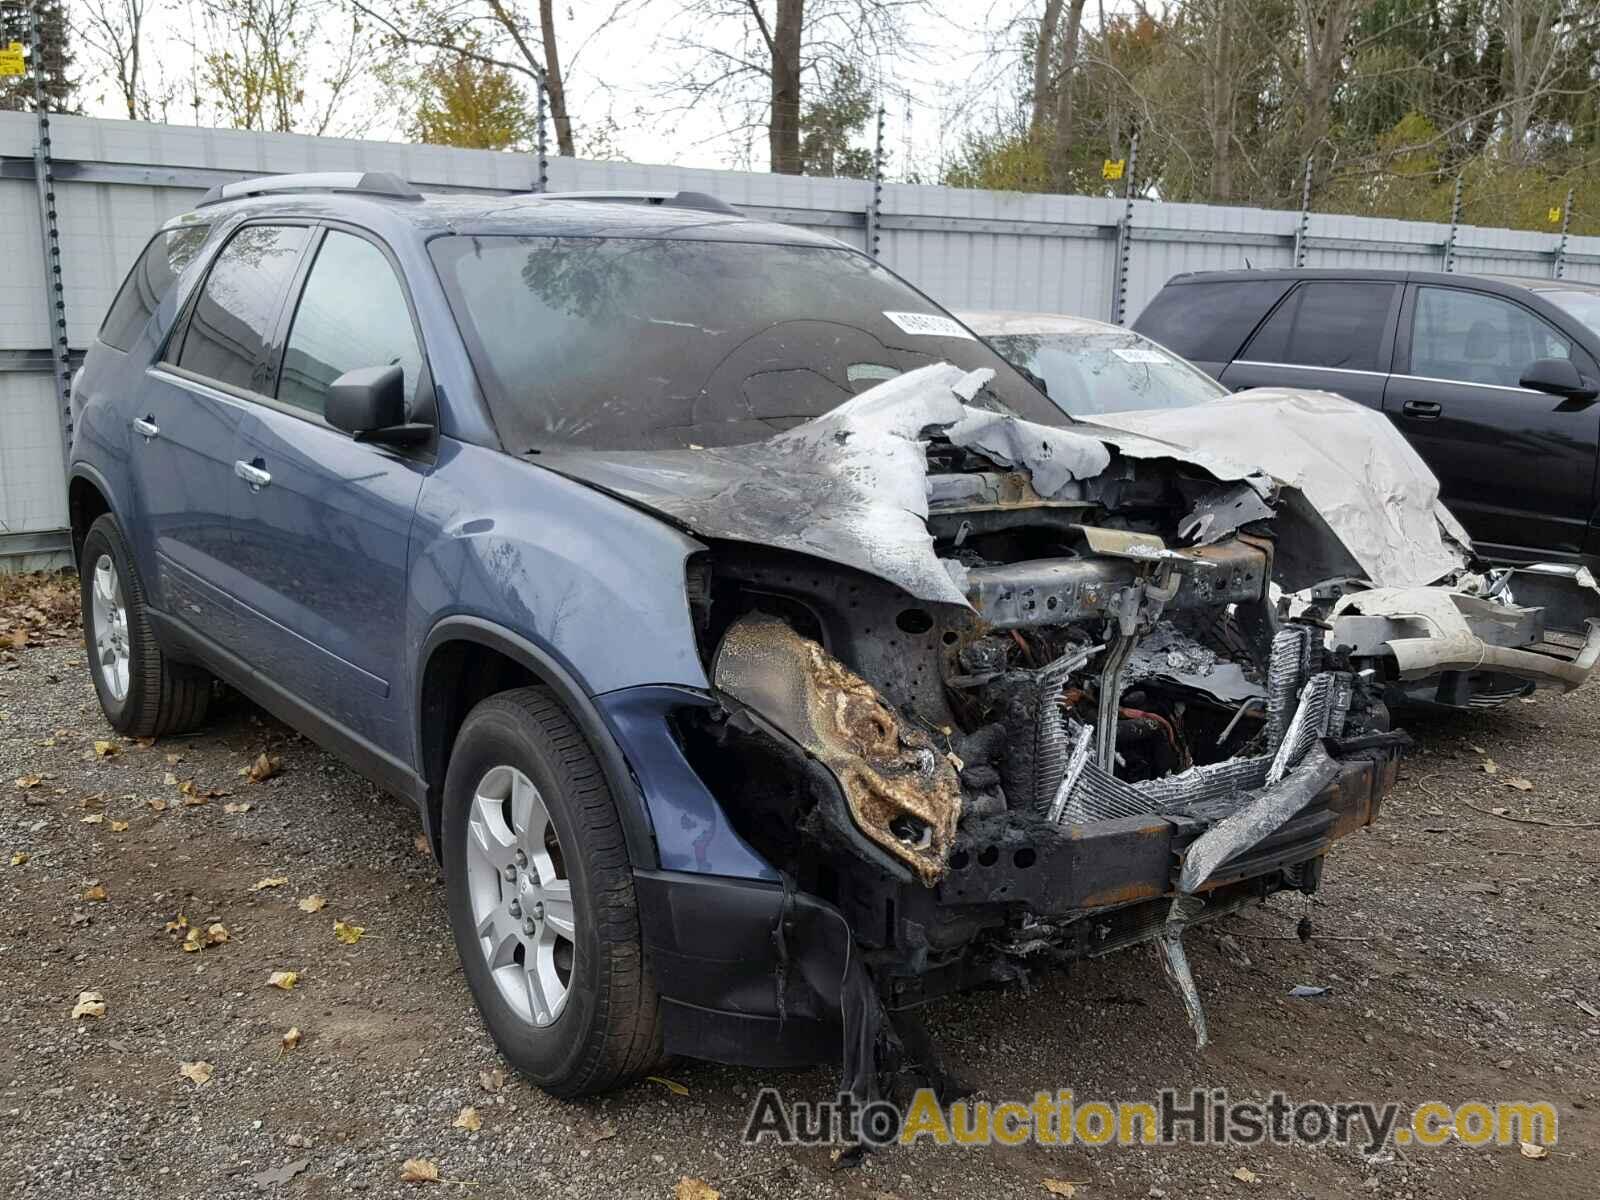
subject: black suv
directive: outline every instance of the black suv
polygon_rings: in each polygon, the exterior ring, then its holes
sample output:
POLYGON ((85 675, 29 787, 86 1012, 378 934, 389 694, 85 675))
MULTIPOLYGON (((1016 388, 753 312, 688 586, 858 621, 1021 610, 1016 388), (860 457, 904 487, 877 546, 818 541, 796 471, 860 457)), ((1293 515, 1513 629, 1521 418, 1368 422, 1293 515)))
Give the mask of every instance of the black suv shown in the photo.
POLYGON ((1144 311, 1133 327, 1205 369, 1233 390, 1267 386, 1326 389, 1387 413, 1439 478, 1442 500, 1459 517, 1485 556, 1506 561, 1557 560, 1600 566, 1600 530, 1595 530, 1597 438, 1600 433, 1600 287, 1558 279, 1518 279, 1429 272, 1300 270, 1209 272, 1174 276, 1144 311))

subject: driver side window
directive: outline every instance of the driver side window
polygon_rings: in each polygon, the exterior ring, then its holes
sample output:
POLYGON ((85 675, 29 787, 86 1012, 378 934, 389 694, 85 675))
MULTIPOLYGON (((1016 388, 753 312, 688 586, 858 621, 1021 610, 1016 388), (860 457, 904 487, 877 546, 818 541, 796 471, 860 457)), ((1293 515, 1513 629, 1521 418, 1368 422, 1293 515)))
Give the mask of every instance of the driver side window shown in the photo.
POLYGON ((1410 373, 1417 376, 1514 388, 1518 387, 1524 370, 1537 359, 1571 357, 1571 343, 1542 319, 1518 305, 1499 297, 1452 288, 1424 287, 1417 290, 1413 322, 1410 373))
POLYGON ((421 368, 421 353, 403 290, 385 254, 369 240, 331 229, 319 248, 294 317, 286 347, 277 390, 277 400, 322 416, 329 386, 341 375, 356 368, 395 364, 403 368, 406 409, 410 413, 421 368))

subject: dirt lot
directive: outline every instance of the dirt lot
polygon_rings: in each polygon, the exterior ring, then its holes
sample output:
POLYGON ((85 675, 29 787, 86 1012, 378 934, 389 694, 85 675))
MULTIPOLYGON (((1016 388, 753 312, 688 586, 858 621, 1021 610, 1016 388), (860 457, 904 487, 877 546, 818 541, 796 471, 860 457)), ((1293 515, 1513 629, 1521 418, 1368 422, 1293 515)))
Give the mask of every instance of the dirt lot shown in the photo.
POLYGON ((895 1148, 839 1171, 825 1149, 745 1148, 738 1139, 757 1088, 776 1082, 793 1098, 825 1099, 836 1081, 829 1069, 784 1075, 678 1062, 666 1072, 686 1093, 652 1081, 591 1103, 558 1103, 512 1077, 495 1086, 500 1063, 473 1010, 446 926, 441 878, 419 849, 417 816, 241 700, 225 706, 203 734, 142 745, 113 739, 98 712, 75 629, 45 600, 1 596, 0 697, 0 1192, 31 1197, 407 1194, 457 1187, 401 1183, 402 1161, 424 1157, 469 1194, 669 1197, 686 1175, 729 1197, 1045 1196, 1044 1179, 1072 1181, 1081 1197, 1301 1196, 1592 1197, 1600 1170, 1600 1017, 1600 923, 1600 802, 1592 788, 1600 690, 1515 704, 1492 714, 1410 723, 1419 743, 1378 825, 1339 847, 1314 902, 1282 897, 1189 938, 1215 1040, 1200 1053, 1149 952, 1139 951, 1037 979, 1033 991, 973 994, 936 1005, 928 1021, 957 1070, 996 1100, 1070 1086, 1081 1100, 1149 1099, 1158 1088, 1226 1087, 1232 1097, 1387 1101, 1548 1099, 1559 1109, 1561 1141, 1538 1161, 1509 1148, 1392 1149, 1369 1159, 1352 1149, 895 1148), (222 923, 228 940, 185 952, 186 936, 222 923), (83 991, 104 997, 104 1016, 71 1017, 83 991), (263 752, 282 761, 272 777, 253 783, 247 771, 263 752), (1332 987, 1322 999, 1290 998, 1297 983, 1332 987), (195 1061, 213 1067, 204 1086, 179 1073, 195 1061), (273 971, 298 972, 290 992, 266 985, 273 971), (336 919, 365 930, 353 944, 335 937, 336 919), (475 1132, 453 1124, 470 1104, 482 1123, 475 1132), (1588 825, 1576 828, 1512 822, 1511 815, 1588 825), (1306 914, 1317 932, 1308 944, 1293 935, 1306 914), (327 906, 308 914, 298 902, 316 894, 327 906))

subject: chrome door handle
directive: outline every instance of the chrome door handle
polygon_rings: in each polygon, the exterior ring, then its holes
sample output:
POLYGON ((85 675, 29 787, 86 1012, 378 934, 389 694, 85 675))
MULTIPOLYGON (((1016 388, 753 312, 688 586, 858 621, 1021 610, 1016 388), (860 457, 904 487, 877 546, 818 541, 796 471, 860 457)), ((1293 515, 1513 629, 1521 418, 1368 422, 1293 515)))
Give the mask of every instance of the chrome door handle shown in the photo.
POLYGON ((132 430, 148 439, 159 436, 159 428, 153 421, 147 418, 134 418, 131 422, 132 430))
POLYGON ((271 483, 271 474, 263 469, 243 460, 237 460, 234 465, 234 471, 235 475, 249 484, 253 491, 258 491, 271 483))

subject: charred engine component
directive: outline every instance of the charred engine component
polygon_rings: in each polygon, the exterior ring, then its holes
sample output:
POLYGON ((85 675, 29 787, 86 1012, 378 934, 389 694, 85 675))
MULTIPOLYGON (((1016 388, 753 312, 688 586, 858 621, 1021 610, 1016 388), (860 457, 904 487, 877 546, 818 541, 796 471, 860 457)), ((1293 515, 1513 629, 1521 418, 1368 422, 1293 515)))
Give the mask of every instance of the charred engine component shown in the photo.
MULTIPOLYGON (((1112 617, 1118 593, 1142 575, 1141 564, 1132 556, 1124 558, 1100 557, 1052 558, 970 567, 965 573, 967 599, 989 627, 999 629, 1023 629, 1112 617)), ((1182 576, 1177 592, 1166 605, 1168 610, 1205 609, 1232 603, 1246 604, 1265 597, 1270 575, 1270 558, 1265 546, 1237 539, 1211 546, 1167 552, 1182 576)))
POLYGON ((864 834, 931 884, 942 876, 963 805, 956 765, 926 732, 902 720, 874 688, 813 642, 779 620, 752 614, 737 621, 725 633, 713 663, 713 681, 722 693, 744 704, 827 766, 838 778, 853 819, 864 834))

